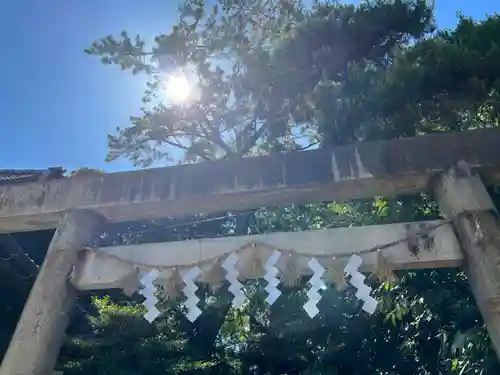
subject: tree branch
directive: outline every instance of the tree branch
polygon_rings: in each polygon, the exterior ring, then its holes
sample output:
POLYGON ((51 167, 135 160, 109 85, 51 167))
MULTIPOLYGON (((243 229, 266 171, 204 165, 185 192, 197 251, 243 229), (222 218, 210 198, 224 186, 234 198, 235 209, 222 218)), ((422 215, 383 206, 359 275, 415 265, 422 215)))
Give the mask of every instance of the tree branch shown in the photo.
MULTIPOLYGON (((189 148, 183 145, 179 142, 175 136, 173 136, 176 141, 177 142, 173 142, 168 140, 164 140, 165 143, 174 147, 182 149, 188 152, 189 148)), ((197 152, 194 152, 194 154, 207 161, 209 161, 214 160, 208 157, 205 154, 201 154, 197 152)))
POLYGON ((220 147, 226 152, 226 156, 228 157, 235 154, 234 150, 223 140, 218 130, 211 122, 208 118, 205 112, 204 119, 205 117, 205 122, 210 129, 210 133, 208 132, 202 127, 201 130, 206 137, 210 140, 216 145, 220 147))
MULTIPOLYGON (((245 154, 249 152, 251 148, 255 145, 257 141, 264 133, 267 127, 267 122, 266 122, 257 130, 243 147, 238 153, 238 157, 243 157, 245 154)), ((250 130, 251 126, 255 126, 256 120, 252 120, 245 128, 242 133, 243 133, 250 130)))
POLYGON ((303 151, 309 149, 314 146, 319 144, 319 141, 316 141, 309 144, 309 145, 297 148, 292 151, 303 151))

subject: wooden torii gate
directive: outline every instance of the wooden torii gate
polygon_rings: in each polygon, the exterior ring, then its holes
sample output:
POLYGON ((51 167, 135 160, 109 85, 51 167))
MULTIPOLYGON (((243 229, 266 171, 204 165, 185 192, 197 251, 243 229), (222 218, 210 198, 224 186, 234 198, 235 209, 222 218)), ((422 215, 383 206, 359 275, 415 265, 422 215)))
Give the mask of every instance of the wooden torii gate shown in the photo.
MULTIPOLYGON (((475 132, 434 135, 388 141, 364 143, 335 148, 234 160, 224 160, 199 164, 121 173, 83 176, 0 188, 0 232, 28 231, 53 228, 57 229, 1 366, 0 375, 48 375, 52 373, 62 343, 77 289, 120 287, 134 264, 168 267, 207 263, 249 243, 290 250, 299 249, 306 256, 336 256, 354 253, 366 246, 373 246, 404 235, 411 226, 400 224, 285 234, 279 233, 258 237, 252 236, 161 244, 135 245, 80 251, 87 248, 104 223, 235 210, 295 203, 350 199, 424 192, 433 192, 447 220, 435 230, 433 247, 414 258, 406 245, 393 246, 387 255, 396 268, 451 267, 465 265, 470 284, 496 351, 500 354, 500 228, 495 209, 485 187, 500 182, 500 130, 483 130, 475 132)), ((369 253, 364 261, 368 268, 374 265, 375 260, 369 253)))

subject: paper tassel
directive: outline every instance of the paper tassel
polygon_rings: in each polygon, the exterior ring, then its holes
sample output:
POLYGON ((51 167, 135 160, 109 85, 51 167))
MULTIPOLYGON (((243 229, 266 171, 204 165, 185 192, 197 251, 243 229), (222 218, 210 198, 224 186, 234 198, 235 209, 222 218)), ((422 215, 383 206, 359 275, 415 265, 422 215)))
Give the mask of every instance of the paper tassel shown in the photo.
POLYGON ((376 252, 376 274, 381 282, 391 283, 395 281, 396 277, 394 273, 392 265, 387 260, 380 250, 376 252))
POLYGON ((419 254, 420 250, 420 239, 418 230, 416 226, 412 224, 405 224, 404 226, 406 231, 407 245, 409 250, 413 255, 414 257, 418 259, 419 254))
POLYGON ((241 271, 240 272, 243 278, 250 278, 254 279, 263 277, 263 268, 264 270, 263 264, 261 260, 257 258, 253 259, 252 259, 247 262, 244 261, 245 266, 241 267, 239 267, 241 271))
POLYGON ((325 278, 329 283, 333 283, 338 291, 340 292, 345 290, 347 286, 347 281, 342 270, 338 267, 334 265, 331 265, 333 266, 327 268, 327 270, 325 274, 325 278))
POLYGON ((167 271, 171 275, 161 279, 161 284, 163 288, 163 297, 168 300, 173 300, 178 298, 181 296, 184 283, 176 267, 167 271))
POLYGON ((138 289, 139 285, 138 274, 138 269, 136 268, 133 272, 125 276, 121 281, 121 287, 125 295, 130 297, 133 296, 138 289))
POLYGON ((261 259, 263 253, 260 245, 253 243, 249 243, 239 249, 239 261, 236 266, 235 266, 242 278, 252 278, 250 279, 262 278, 264 275, 263 259, 261 259))
POLYGON ((300 275, 300 270, 294 257, 292 253, 285 253, 280 258, 277 263, 277 267, 280 271, 280 279, 282 283, 285 287, 294 287, 299 283, 301 274, 300 275))
POLYGON ((211 290, 215 292, 222 286, 225 279, 224 269, 222 267, 219 261, 216 261, 208 270, 204 272, 203 278, 208 284, 211 290))

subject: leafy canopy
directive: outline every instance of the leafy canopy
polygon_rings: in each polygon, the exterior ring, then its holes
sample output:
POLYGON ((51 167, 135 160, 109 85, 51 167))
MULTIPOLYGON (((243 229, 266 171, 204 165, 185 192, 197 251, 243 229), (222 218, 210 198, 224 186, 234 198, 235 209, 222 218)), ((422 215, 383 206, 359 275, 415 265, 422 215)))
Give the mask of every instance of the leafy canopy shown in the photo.
MULTIPOLYGON (((119 37, 108 36, 94 43, 86 52, 101 57, 102 61, 144 76, 147 81, 143 112, 109 138, 110 159, 123 156, 142 166, 165 158, 175 162, 181 149, 184 162, 241 157, 257 153, 278 152, 441 131, 458 131, 498 125, 498 54, 500 19, 494 15, 479 24, 463 17, 454 31, 435 31, 431 5, 419 0, 368 1, 358 5, 345 5, 334 2, 315 2, 309 8, 298 1, 275 0, 215 1, 184 0, 178 21, 171 31, 150 42, 123 32, 119 37), (182 103, 166 100, 163 89, 169 77, 183 73, 195 88, 190 98, 182 103)), ((67 374, 269 374, 496 374, 500 369, 462 271, 429 270, 403 273, 397 285, 382 285, 377 292, 384 301, 380 314, 370 318, 360 315, 352 295, 337 292, 333 287, 325 290, 319 318, 311 321, 302 312, 305 283, 285 291, 272 309, 263 304, 261 283, 249 283, 246 287, 250 302, 241 310, 229 309, 229 297, 223 288, 217 291, 201 288, 199 295, 205 312, 193 326, 187 323, 173 303, 165 302, 165 315, 155 324, 145 326, 138 303, 112 294, 112 298, 93 297, 91 306, 96 310, 91 329, 73 336, 61 355, 67 374)), ((166 221, 117 227, 105 240, 111 243, 170 240, 276 231, 287 231, 429 219, 437 216, 435 204, 426 197, 398 197, 357 202, 290 206, 247 214, 244 221, 225 218, 194 224, 166 221)))
MULTIPOLYGON (((143 74, 147 80, 142 115, 131 117, 131 124, 109 136, 109 161, 122 155, 143 166, 167 157, 171 162, 179 153, 173 149, 182 149, 185 162, 223 158, 241 157, 250 154, 266 152, 304 149, 318 144, 324 131, 322 119, 335 101, 329 100, 332 94, 355 89, 351 87, 344 88, 351 80, 351 72, 358 63, 386 67, 392 59, 395 51, 422 37, 433 28, 431 8, 422 0, 373 1, 359 5, 324 4, 316 3, 309 9, 297 0, 253 0, 239 1, 221 0, 208 3, 198 0, 186 0, 180 8, 180 18, 170 33, 157 36, 152 44, 138 37, 131 37, 124 30, 119 37, 108 36, 94 43, 86 52, 100 57, 105 64, 115 64, 135 74, 143 74), (193 94, 184 103, 177 103, 164 97, 168 76, 185 75, 193 87, 193 94)), ((345 142, 353 139, 349 132, 353 118, 339 129, 345 142)))

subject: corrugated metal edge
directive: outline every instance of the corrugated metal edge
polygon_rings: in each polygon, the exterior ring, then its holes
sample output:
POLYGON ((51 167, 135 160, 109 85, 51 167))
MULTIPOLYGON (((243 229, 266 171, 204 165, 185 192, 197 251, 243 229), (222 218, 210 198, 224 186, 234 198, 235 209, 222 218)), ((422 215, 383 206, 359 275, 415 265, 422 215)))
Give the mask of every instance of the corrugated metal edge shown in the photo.
POLYGON ((19 184, 19 183, 34 182, 38 181, 43 180, 55 179, 64 177, 64 169, 60 167, 54 168, 49 168, 45 170, 0 170, 0 185, 19 184))

